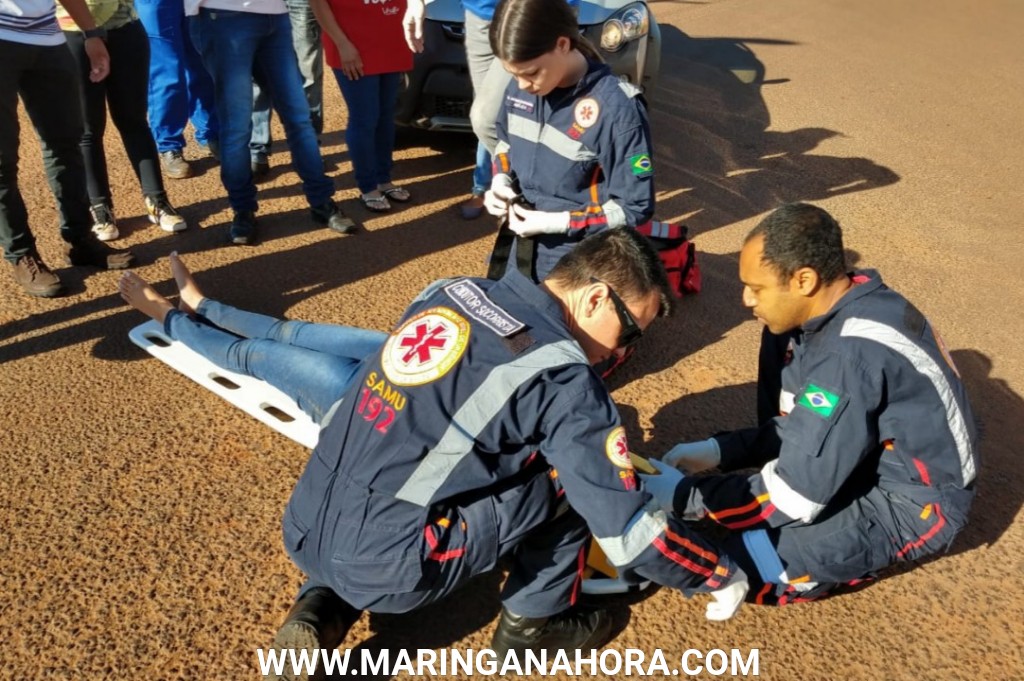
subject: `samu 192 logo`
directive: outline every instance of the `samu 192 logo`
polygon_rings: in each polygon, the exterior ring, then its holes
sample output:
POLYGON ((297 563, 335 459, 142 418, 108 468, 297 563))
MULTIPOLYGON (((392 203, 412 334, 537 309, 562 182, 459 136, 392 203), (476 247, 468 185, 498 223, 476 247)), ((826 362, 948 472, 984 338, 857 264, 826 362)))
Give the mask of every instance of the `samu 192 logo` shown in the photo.
POLYGON ((444 376, 462 357, 468 344, 471 326, 467 320, 449 308, 435 307, 418 314, 408 320, 387 339, 382 355, 382 367, 388 380, 399 386, 413 386, 428 383, 444 376))

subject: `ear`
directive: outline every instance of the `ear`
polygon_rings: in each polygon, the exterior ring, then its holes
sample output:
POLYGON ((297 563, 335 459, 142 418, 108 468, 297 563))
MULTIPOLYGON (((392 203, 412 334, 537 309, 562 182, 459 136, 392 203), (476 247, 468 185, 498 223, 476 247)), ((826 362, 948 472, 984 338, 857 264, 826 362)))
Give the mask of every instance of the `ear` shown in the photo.
POLYGON ((806 297, 814 295, 818 290, 821 283, 821 279, 818 273, 813 269, 809 267, 804 267, 797 270, 793 275, 790 281, 790 287, 792 291, 806 297))
POLYGON ((589 285, 585 292, 585 308, 587 316, 592 316, 600 307, 608 296, 607 287, 604 283, 598 282, 594 282, 589 285))
POLYGON ((556 41, 556 51, 561 54, 566 54, 571 51, 572 47, 572 42, 569 37, 565 36, 559 36, 556 41))

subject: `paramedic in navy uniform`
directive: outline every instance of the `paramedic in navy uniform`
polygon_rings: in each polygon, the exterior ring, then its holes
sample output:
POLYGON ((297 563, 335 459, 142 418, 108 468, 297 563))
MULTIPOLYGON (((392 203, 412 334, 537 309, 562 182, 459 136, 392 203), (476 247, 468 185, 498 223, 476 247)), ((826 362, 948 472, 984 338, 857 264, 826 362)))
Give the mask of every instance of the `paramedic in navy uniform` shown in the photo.
POLYGON ((491 646, 502 660, 508 650, 594 649, 607 642, 611 624, 607 611, 575 609, 587 543, 591 533, 627 581, 650 579, 690 594, 712 592, 708 618, 731 617, 746 591, 745 575, 712 545, 664 513, 649 493, 639 488, 616 407, 592 365, 619 353, 671 304, 664 271, 648 240, 632 230, 610 230, 582 241, 539 287, 514 270, 498 281, 465 278, 435 282, 418 296, 380 351, 367 359, 348 392, 327 420, 317 446, 290 499, 283 520, 285 549, 309 578, 275 639, 276 648, 335 648, 363 609, 373 612, 409 612, 443 597, 473 576, 493 569, 500 555, 511 555, 512 567, 502 592, 503 609, 491 646))
POLYGON ((975 423, 960 376, 934 328, 910 302, 886 286, 875 270, 846 273, 841 228, 827 211, 807 204, 789 204, 771 213, 748 235, 739 259, 744 303, 768 327, 762 341, 760 387, 775 386, 778 415, 756 428, 719 434, 705 441, 679 444, 662 458, 657 494, 665 506, 687 519, 706 517, 734 531, 725 549, 750 574, 751 601, 780 605, 817 598, 873 577, 874 572, 897 562, 912 561, 944 551, 965 524, 974 493, 977 460, 975 423), (717 467, 722 474, 683 478, 665 462, 691 473, 717 467), (678 485, 665 485, 674 473, 678 485), (751 475, 738 469, 759 468, 751 475))
POLYGON ((489 30, 493 52, 513 78, 496 122, 498 138, 491 189, 485 194, 485 206, 492 215, 508 218, 509 227, 521 238, 535 239, 534 279, 541 282, 562 255, 570 251, 583 237, 610 228, 636 226, 650 221, 655 207, 649 121, 639 89, 613 75, 590 43, 580 36, 575 11, 563 0, 504 0, 498 6, 489 30))

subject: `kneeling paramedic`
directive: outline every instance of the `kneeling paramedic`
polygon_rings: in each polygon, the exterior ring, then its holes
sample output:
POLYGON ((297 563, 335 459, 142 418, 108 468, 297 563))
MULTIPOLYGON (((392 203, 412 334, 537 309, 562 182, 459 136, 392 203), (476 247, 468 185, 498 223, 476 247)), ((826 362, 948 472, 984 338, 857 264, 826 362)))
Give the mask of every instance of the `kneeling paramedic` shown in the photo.
POLYGON ((514 270, 498 281, 465 278, 435 282, 418 296, 379 353, 367 359, 361 373, 326 421, 320 439, 288 503, 283 522, 286 550, 309 578, 274 642, 279 649, 337 647, 361 612, 409 612, 441 598, 473 576, 494 569, 500 556, 511 556, 511 569, 501 595, 503 607, 491 645, 501 660, 509 650, 594 649, 607 641, 611 623, 606 611, 574 608, 590 534, 626 580, 648 579, 690 593, 715 592, 746 578, 726 556, 667 514, 638 484, 620 418, 605 386, 591 365, 621 353, 670 305, 664 270, 650 244, 633 230, 613 229, 583 240, 539 286, 514 270))
POLYGON ((934 328, 910 302, 884 285, 877 271, 846 272, 841 228, 825 210, 806 204, 790 204, 775 210, 748 235, 739 258, 744 302, 767 327, 762 341, 759 393, 774 391, 778 413, 757 428, 716 435, 707 441, 679 444, 663 457, 657 482, 662 505, 684 519, 708 518, 733 530, 724 548, 750 575, 749 601, 780 605, 817 598, 874 578, 875 571, 898 562, 915 560, 944 551, 965 523, 973 496, 977 462, 975 423, 960 376, 934 328), (692 473, 717 467, 726 473, 685 478, 672 465, 692 473), (758 467, 754 474, 728 471, 758 467))

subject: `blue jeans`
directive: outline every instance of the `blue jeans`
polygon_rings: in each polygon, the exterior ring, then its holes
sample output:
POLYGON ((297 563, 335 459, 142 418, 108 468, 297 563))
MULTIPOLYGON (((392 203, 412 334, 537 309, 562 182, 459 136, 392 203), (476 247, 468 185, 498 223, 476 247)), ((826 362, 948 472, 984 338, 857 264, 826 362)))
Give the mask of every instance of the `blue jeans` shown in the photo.
POLYGON ((363 359, 379 350, 387 337, 386 333, 352 327, 283 320, 239 309, 205 298, 197 310, 196 319, 177 310, 167 313, 163 327, 168 335, 222 368, 264 380, 289 396, 317 423, 343 395, 362 364, 363 359))
MULTIPOLYGON (((309 0, 285 0, 289 13, 293 42, 299 68, 303 78, 303 87, 310 110, 312 125, 318 137, 323 132, 323 49, 321 39, 321 29, 309 5, 309 0)), ((252 117, 253 131, 250 143, 250 151, 253 158, 270 154, 272 141, 270 125, 271 113, 271 103, 267 94, 255 81, 253 87, 254 109, 252 117)))
POLYGON ((322 206, 331 200, 334 190, 333 181, 326 176, 293 47, 289 15, 204 9, 189 21, 192 39, 213 79, 220 127, 221 178, 232 207, 236 212, 257 210, 256 190, 251 171, 249 145, 252 133, 252 82, 254 78, 266 89, 283 124, 294 167, 302 181, 303 191, 311 207, 322 206))
POLYGON ((135 8, 149 38, 150 54, 148 88, 148 118, 153 137, 160 152, 183 149, 185 145, 184 128, 191 118, 196 140, 200 145, 207 145, 210 139, 217 140, 218 134, 217 118, 214 112, 214 93, 213 84, 188 36, 183 4, 180 0, 136 0, 135 8))
POLYGON ((394 119, 400 76, 399 72, 366 76, 351 81, 340 69, 334 69, 334 73, 347 106, 349 115, 346 138, 357 184, 362 194, 375 190, 378 185, 390 182, 395 135, 394 119))
POLYGON ((483 195, 490 187, 493 176, 492 157, 483 142, 478 142, 475 165, 473 173, 473 183, 472 194, 477 195, 483 195))

